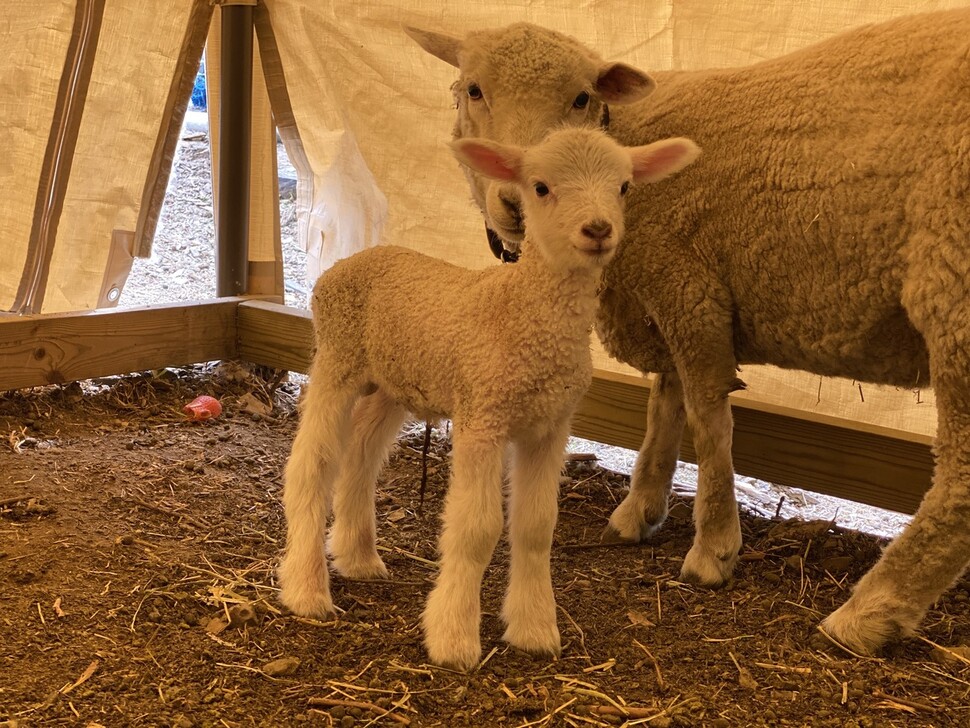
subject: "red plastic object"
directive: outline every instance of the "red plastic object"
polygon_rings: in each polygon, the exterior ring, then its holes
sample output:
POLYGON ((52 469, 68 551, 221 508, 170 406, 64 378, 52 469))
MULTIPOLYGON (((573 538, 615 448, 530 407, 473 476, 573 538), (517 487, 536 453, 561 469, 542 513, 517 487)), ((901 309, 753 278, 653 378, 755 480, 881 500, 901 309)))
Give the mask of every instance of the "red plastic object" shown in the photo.
POLYGON ((190 416, 191 421, 201 421, 211 419, 219 416, 222 411, 221 403, 213 397, 206 395, 200 395, 184 407, 183 411, 190 416))

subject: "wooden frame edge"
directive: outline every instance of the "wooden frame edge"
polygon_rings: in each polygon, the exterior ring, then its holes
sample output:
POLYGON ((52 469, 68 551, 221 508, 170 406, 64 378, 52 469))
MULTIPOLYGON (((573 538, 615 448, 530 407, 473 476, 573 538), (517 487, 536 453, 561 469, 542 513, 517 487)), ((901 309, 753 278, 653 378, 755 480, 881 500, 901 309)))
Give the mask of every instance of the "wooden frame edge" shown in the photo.
POLYGON ((236 320, 239 298, 225 298, 210 301, 83 312, 0 317, 0 391, 61 383, 77 380, 236 357, 236 320))
MULTIPOLYGON (((933 462, 930 439, 924 436, 760 402, 749 396, 731 401, 735 426, 733 448, 735 466, 739 474, 907 513, 914 512, 931 481, 933 462)), ((638 450, 643 439, 649 386, 646 379, 597 369, 591 386, 574 418, 573 431, 576 436, 638 450)), ((239 305, 238 334, 238 356, 258 364, 306 373, 312 352, 312 322, 309 312, 264 302, 246 301, 239 305)), ((697 461, 688 431, 679 455, 684 461, 697 461)))

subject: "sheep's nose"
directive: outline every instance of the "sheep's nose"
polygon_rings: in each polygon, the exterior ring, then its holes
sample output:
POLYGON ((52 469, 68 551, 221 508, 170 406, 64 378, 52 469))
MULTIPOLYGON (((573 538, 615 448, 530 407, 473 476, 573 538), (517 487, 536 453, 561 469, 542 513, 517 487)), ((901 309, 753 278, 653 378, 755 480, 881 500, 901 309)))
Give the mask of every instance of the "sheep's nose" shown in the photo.
POLYGON ((582 231, 583 235, 595 241, 602 241, 611 234, 613 229, 611 223, 605 220, 594 220, 583 226, 582 231))

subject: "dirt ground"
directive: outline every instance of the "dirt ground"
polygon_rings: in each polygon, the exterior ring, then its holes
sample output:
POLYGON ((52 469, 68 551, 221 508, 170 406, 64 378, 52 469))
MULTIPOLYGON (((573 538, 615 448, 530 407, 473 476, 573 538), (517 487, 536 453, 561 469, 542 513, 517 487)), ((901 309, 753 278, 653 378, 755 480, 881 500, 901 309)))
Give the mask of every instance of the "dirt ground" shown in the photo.
POLYGON ((333 579, 335 603, 344 611, 335 622, 321 623, 285 614, 278 603, 273 570, 285 537, 279 490, 296 422, 297 386, 232 368, 174 370, 0 394, 0 726, 448 726, 953 726, 970 724, 970 600, 964 579, 933 608, 920 633, 881 659, 855 659, 827 643, 813 630, 819 618, 845 599, 848 588, 877 557, 883 542, 832 523, 770 520, 742 509, 745 545, 733 584, 712 592, 675 581, 692 536, 689 500, 676 495, 668 524, 649 542, 634 547, 601 546, 597 536, 628 484, 626 477, 589 462, 568 463, 552 560, 564 652, 559 660, 536 660, 503 645, 498 617, 508 562, 504 544, 498 549, 483 590, 483 664, 469 675, 426 665, 419 625, 424 600, 432 584, 439 511, 448 471, 446 434, 434 432, 424 507, 420 503, 422 426, 403 436, 378 487, 379 539, 391 580, 370 582, 333 579), (219 397, 225 412, 209 422, 190 422, 180 408, 200 393, 219 397))

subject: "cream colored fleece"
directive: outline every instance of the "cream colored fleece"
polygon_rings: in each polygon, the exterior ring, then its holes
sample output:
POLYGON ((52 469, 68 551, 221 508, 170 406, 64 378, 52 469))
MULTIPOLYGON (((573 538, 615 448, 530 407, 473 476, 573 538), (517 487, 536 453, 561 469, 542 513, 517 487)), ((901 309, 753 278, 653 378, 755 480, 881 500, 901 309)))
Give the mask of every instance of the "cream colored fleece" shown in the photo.
POLYGON ((675 133, 693 137, 707 153, 691 170, 663 185, 634 190, 628 205, 628 240, 608 269, 600 327, 608 349, 617 357, 647 372, 671 369, 667 344, 683 357, 702 356, 705 337, 731 337, 734 354, 740 363, 762 363, 903 386, 925 385, 931 375, 924 336, 939 355, 936 368, 953 366, 965 386, 970 375, 970 203, 970 9, 908 17, 856 30, 788 56, 741 69, 656 74, 658 91, 638 104, 613 109, 611 132, 621 143, 634 144, 675 133))
POLYGON ((338 263, 320 278, 314 290, 313 307, 318 349, 325 350, 330 370, 338 381, 376 384, 420 417, 453 417, 481 431, 493 431, 496 438, 514 437, 525 428, 538 437, 542 431, 534 428, 558 422, 574 409, 591 379, 589 338, 596 306, 595 289, 599 271, 552 272, 528 244, 519 263, 477 271, 464 269, 404 248, 385 246, 369 249, 338 263))

